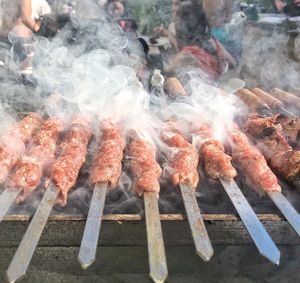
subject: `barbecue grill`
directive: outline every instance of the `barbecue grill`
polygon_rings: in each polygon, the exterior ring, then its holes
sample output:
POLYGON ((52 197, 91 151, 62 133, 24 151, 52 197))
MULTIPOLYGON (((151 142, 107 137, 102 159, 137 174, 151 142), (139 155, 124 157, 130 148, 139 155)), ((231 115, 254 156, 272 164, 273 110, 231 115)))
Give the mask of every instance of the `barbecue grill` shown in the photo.
MULTIPOLYGON (((0 200, 2 209, 1 216, 4 234, 3 239, 9 238, 10 242, 4 239, 3 254, 11 252, 24 235, 21 243, 7 271, 8 281, 13 282, 26 273, 37 244, 46 223, 48 223, 39 245, 39 249, 51 254, 62 250, 71 253, 78 252, 78 259, 83 269, 90 267, 94 261, 98 262, 100 270, 102 265, 101 258, 108 255, 102 255, 102 250, 111 249, 113 254, 118 248, 133 247, 132 252, 141 252, 144 256, 143 260, 147 263, 145 249, 147 244, 150 268, 150 277, 156 282, 163 282, 167 277, 170 253, 183 252, 191 260, 197 253, 203 261, 211 261, 216 246, 220 248, 218 257, 222 255, 222 245, 251 245, 251 253, 254 248, 253 241, 260 252, 252 259, 267 264, 266 259, 279 266, 281 247, 277 249, 276 245, 299 245, 299 215, 293 207, 298 205, 294 201, 290 204, 289 200, 297 199, 297 193, 292 191, 290 185, 281 182, 288 200, 279 192, 267 192, 270 198, 261 198, 253 192, 251 186, 245 186, 243 178, 238 177, 236 182, 228 181, 219 176, 220 181, 210 181, 205 177, 204 168, 199 168, 203 179, 198 186, 197 194, 183 183, 176 189, 169 183, 162 185, 159 203, 154 192, 144 192, 144 210, 142 200, 128 195, 128 205, 124 199, 124 192, 130 188, 107 192, 107 209, 103 208, 108 184, 96 185, 93 192, 86 184, 87 172, 92 163, 88 161, 81 171, 76 187, 69 195, 68 205, 64 208, 55 208, 48 221, 49 215, 57 199, 61 202, 65 202, 54 183, 45 190, 44 182, 23 204, 14 207, 10 215, 4 216, 20 192, 4 186, 0 200), (109 203, 113 203, 115 214, 111 214, 109 203), (100 230, 102 213, 104 209, 103 226, 100 230), (251 206, 255 207, 258 217, 253 212, 251 206), (196 249, 190 254, 193 242, 196 249), (30 211, 31 215, 24 215, 24 211, 30 211), (76 207, 78 200, 84 202, 76 207), (258 258, 259 253, 267 259, 258 258), (159 227, 161 221, 163 236, 159 227), (199 206, 204 214, 199 214, 199 206), (13 237, 8 237, 7 233, 12 233, 13 237), (166 248, 166 259, 164 252, 164 244, 166 248), (162 214, 158 213, 158 204, 162 214), (278 213, 277 206, 283 215, 278 213), (98 232, 101 238, 98 243, 98 232), (118 214, 118 208, 123 214, 118 214), (133 210, 133 215, 127 212, 133 210), (97 242, 99 247, 96 254, 97 242), (187 217, 183 213, 185 209, 187 217)), ((241 96, 241 100, 253 111, 261 112, 268 115, 271 110, 267 104, 263 104, 251 91, 242 90, 236 94, 241 96)), ((42 113, 47 109, 55 112, 56 103, 62 103, 56 95, 49 97, 37 113, 42 113)), ((71 126, 82 130, 88 126, 88 121, 76 116, 72 120, 71 126)), ((146 280, 144 266, 138 265, 127 271, 140 274, 140 280, 146 280)), ((33 121, 36 129, 41 122, 35 113, 25 117, 27 125, 33 121)), ((274 91, 293 99, 297 99, 286 92, 274 91)), ((24 280, 38 280, 35 273, 24 280)), ((174 275, 180 259, 174 261, 174 275)), ((173 128, 166 128, 168 134, 165 138, 173 132, 173 128)), ((278 110, 285 110, 284 102, 278 110)), ((173 122, 167 122, 167 127, 173 126, 173 122)), ((192 270, 198 279, 197 270, 192 270)), ((72 270, 75 263, 69 265, 72 270)), ((28 135, 28 125, 26 129, 28 135)))
MULTIPOLYGON (((148 276, 147 246, 145 218, 143 210, 138 214, 104 214, 95 264, 85 271, 79 271, 77 257, 82 238, 92 192, 86 188, 79 187, 72 192, 69 198, 70 205, 63 209, 56 207, 53 213, 49 218, 24 282, 39 282, 40 278, 46 274, 49 281, 79 280, 80 283, 86 280, 129 280, 139 280, 143 282, 150 282, 148 276), (72 207, 76 200, 75 192, 85 190, 84 200, 86 204, 76 208, 72 207), (117 275, 111 277, 111 272, 117 275)), ((168 209, 160 202, 162 228, 170 277, 170 281, 183 279, 196 280, 204 278, 212 278, 214 273, 224 264, 230 269, 238 268, 236 262, 245 260, 245 254, 249 255, 246 263, 250 265, 263 264, 272 270, 277 270, 267 260, 260 257, 249 234, 220 184, 211 181, 200 184, 198 200, 199 205, 207 214, 202 214, 215 254, 210 263, 206 264, 196 255, 187 219, 185 214, 174 214, 175 209, 171 208, 172 214, 167 214, 168 209), (213 199, 225 206, 212 209, 210 204, 206 206, 205 203, 214 203, 213 199), (202 272, 203 268, 208 273, 203 277, 202 272), (207 198, 209 191, 213 191, 212 195, 207 198), (219 213, 224 209, 227 213, 219 213), (234 260, 229 256, 233 253, 234 260)), ((260 198, 249 188, 244 186, 237 180, 245 195, 257 212, 258 217, 282 253, 281 264, 293 261, 293 257, 298 252, 299 237, 285 219, 278 211, 268 198, 260 198)), ((0 225, 1 229, 2 255, 3 266, 7 266, 22 238, 33 216, 24 214, 23 210, 34 212, 43 194, 43 189, 39 188, 35 193, 35 205, 30 198, 23 204, 14 207, 9 215, 5 216, 0 225)), ((180 213, 184 211, 184 206, 180 198, 175 200, 174 205, 180 213)), ((111 199, 118 202, 118 198, 112 193, 108 193, 107 210, 109 212, 111 199)), ((162 190, 162 202, 166 199, 175 197, 162 190)), ((296 198, 297 194, 288 188, 287 192, 291 192, 290 199, 296 198)), ((137 207, 128 205, 127 211, 136 211, 137 207)))
MULTIPOLYGON (((79 267, 77 257, 84 227, 86 216, 80 215, 59 215, 50 217, 27 274, 21 282, 40 282, 43 277, 45 282, 66 282, 71 280, 76 282, 97 281, 112 282, 137 280, 141 282, 151 282, 148 275, 147 247, 144 218, 140 215, 126 215, 103 215, 103 225, 100 236, 97 260, 88 270, 82 271, 79 267)), ((294 264, 296 272, 299 249, 299 238, 287 222, 280 216, 272 214, 258 215, 281 251, 281 267, 276 267, 259 256, 248 233, 239 218, 233 214, 225 215, 203 215, 205 222, 215 253, 210 263, 204 263, 195 253, 187 221, 184 215, 161 215, 169 272, 169 282, 187 280, 195 282, 201 280, 219 278, 219 282, 223 278, 220 274, 227 272, 229 278, 233 279, 234 270, 238 270, 240 262, 244 262, 249 268, 245 267, 244 275, 236 273, 236 277, 257 278, 270 278, 286 268, 288 263, 294 264), (251 273, 251 266, 258 266, 263 265, 266 270, 255 271, 255 275, 251 273)), ((31 217, 19 215, 8 215, 1 224, 1 281, 4 281, 4 272, 9 263, 27 228, 31 217)))
MULTIPOLYGON (((227 119, 224 128, 228 139, 224 144, 211 133, 214 125, 205 120, 197 120, 197 125, 187 124, 199 118, 197 110, 191 120, 186 121, 189 131, 188 135, 177 125, 181 113, 172 121, 173 116, 162 119, 156 138, 163 144, 159 146, 154 137, 149 139, 139 127, 126 128, 126 139, 118 120, 125 119, 132 127, 131 115, 122 113, 124 108, 131 106, 133 114, 143 103, 144 89, 135 77, 135 72, 127 67, 108 67, 111 55, 106 50, 92 52, 77 59, 70 73, 79 85, 78 100, 71 90, 65 98, 45 99, 44 105, 33 114, 24 113, 12 130, 4 133, 0 146, 0 158, 12 163, 1 168, 2 185, 0 196, 0 237, 1 281, 15 282, 25 275, 23 282, 84 282, 88 281, 127 282, 163 282, 167 280, 171 282, 218 282, 233 279, 248 282, 245 278, 273 280, 288 265, 290 271, 298 268, 300 224, 298 193, 300 171, 292 160, 280 159, 273 163, 272 154, 266 152, 266 142, 274 141, 274 133, 283 138, 286 151, 297 156, 298 135, 289 134, 291 123, 297 123, 299 97, 275 88, 270 94, 258 88, 238 91, 234 94, 254 116, 238 116, 239 127, 227 119), (122 101, 116 106, 107 103, 99 116, 94 115, 100 101, 95 97, 94 105, 87 100, 93 92, 88 89, 89 84, 96 80, 98 72, 111 83, 101 85, 101 91, 106 92, 116 84, 111 102, 122 101), (111 179, 96 177, 97 171, 105 163, 108 168, 122 166, 117 179, 121 180, 117 189, 111 179), (269 122, 270 126, 262 129, 258 134, 242 124, 269 122), (37 165, 35 176, 29 183, 24 172, 28 165, 37 165), (140 104, 129 103, 133 91, 139 91, 140 104), (260 149, 264 155, 252 146, 258 139, 265 146, 260 149), (45 169, 49 169, 47 180, 40 178, 45 169), (101 68, 95 64, 93 55, 102 62, 101 68), (288 161, 295 170, 291 174, 286 165, 288 161), (283 129, 278 129, 277 124, 287 122, 283 129), (93 126, 100 128, 92 138, 93 126), (231 166, 231 155, 238 172, 231 166), (253 189, 266 192, 262 197, 253 189), (246 165, 246 157, 252 162, 252 166, 246 165), (245 270, 239 266, 239 262, 245 262, 245 270), (66 113, 66 117, 60 117, 62 108, 66 113), (105 143, 109 144, 105 151, 101 151, 105 143), (80 68, 89 67, 85 74, 80 68), (114 112, 117 117, 106 116, 114 112), (214 168, 212 160, 220 166, 214 168), (264 180, 260 168, 267 176, 264 180), (276 175, 268 166, 265 157, 276 175), (57 124, 53 125, 53 115, 57 124), (164 182, 158 183, 160 176, 164 182), (47 123, 53 126, 44 128, 47 123), (53 159, 50 167, 47 162, 53 159), (168 168, 162 172, 161 167, 168 168)), ((188 107, 197 101, 188 101, 193 95, 190 88, 182 85, 177 78, 168 78, 163 86, 164 77, 157 71, 160 77, 153 86, 157 95, 151 104, 166 103, 167 95, 177 103, 188 107)), ((56 81, 62 75, 71 86, 69 77, 55 65, 54 71, 50 69, 44 73, 54 77, 48 82, 43 72, 37 74, 37 82, 41 81, 41 88, 64 90, 56 81)), ((227 97, 226 93, 214 87, 209 86, 218 97, 227 97)), ((133 118, 142 124, 148 121, 142 114, 133 118)), ((214 115, 213 110, 209 108, 208 115, 214 115)), ((108 28, 104 35, 111 35, 108 28)))

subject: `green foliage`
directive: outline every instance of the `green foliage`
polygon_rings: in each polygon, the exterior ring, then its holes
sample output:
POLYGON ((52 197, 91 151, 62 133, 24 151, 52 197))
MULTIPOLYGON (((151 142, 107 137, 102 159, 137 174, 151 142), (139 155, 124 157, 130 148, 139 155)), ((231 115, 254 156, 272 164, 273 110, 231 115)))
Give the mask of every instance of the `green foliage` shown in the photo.
POLYGON ((138 22, 139 28, 139 32, 143 34, 151 34, 154 27, 162 25, 166 26, 170 23, 171 19, 171 0, 128 0, 128 4, 132 15, 134 19, 138 22))
POLYGON ((235 0, 236 3, 246 2, 248 4, 255 4, 260 8, 261 12, 266 13, 275 13, 277 12, 274 4, 274 0, 235 0))
MULTIPOLYGON (((152 34, 153 28, 157 26, 163 25, 167 27, 172 20, 172 0, 127 0, 130 12, 133 17, 137 22, 139 26, 139 32, 142 34, 152 34)), ((276 12, 274 8, 274 0, 233 0, 234 6, 236 9, 240 3, 245 2, 249 4, 257 4, 260 8, 261 12, 267 13, 276 12)))

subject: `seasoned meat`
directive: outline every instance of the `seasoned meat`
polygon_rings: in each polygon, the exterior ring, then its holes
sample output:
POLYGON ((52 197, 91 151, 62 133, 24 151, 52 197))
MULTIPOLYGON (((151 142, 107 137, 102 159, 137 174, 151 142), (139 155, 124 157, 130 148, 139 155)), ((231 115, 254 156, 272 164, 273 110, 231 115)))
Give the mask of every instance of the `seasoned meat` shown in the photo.
POLYGON ((34 113, 31 113, 18 123, 16 124, 17 125, 1 138, 0 151, 0 183, 5 182, 10 172, 17 164, 21 157, 25 152, 25 145, 36 131, 39 129, 42 123, 42 120, 40 116, 34 113))
POLYGON ((167 122, 161 134, 161 138, 164 143, 170 148, 170 152, 167 157, 167 163, 165 167, 167 173, 170 177, 171 181, 175 186, 179 184, 184 184, 195 190, 199 182, 199 176, 197 168, 198 167, 199 157, 196 149, 193 145, 186 141, 184 137, 168 123, 167 122))
POLYGON ((17 124, 15 129, 13 129, 13 133, 17 136, 25 143, 29 141, 29 140, 33 135, 40 127, 43 122, 42 118, 37 114, 35 113, 29 113, 26 117, 17 124))
POLYGON ((26 197, 30 195, 33 190, 37 188, 41 181, 41 179, 46 168, 49 168, 50 164, 54 161, 56 148, 56 144, 60 133, 63 129, 63 121, 59 118, 49 118, 42 126, 40 130, 33 138, 33 143, 31 143, 30 148, 25 156, 22 157, 15 170, 8 179, 7 186, 12 187, 19 188, 23 189, 22 193, 18 196, 17 202, 24 201, 26 197))
POLYGON ((130 169, 134 179, 133 188, 134 193, 140 196, 145 192, 155 192, 159 195, 160 188, 159 181, 162 171, 159 165, 156 160, 156 150, 153 144, 145 140, 135 136, 129 145, 127 154, 130 161, 130 169))
POLYGON ((245 176, 248 182, 253 188, 258 190, 267 192, 272 191, 281 191, 277 178, 268 166, 266 161, 262 154, 253 146, 249 142, 247 136, 235 125, 229 125, 228 128, 228 133, 232 154, 233 160, 234 162, 245 176))
POLYGON ((226 154, 222 143, 215 139, 214 138, 213 133, 211 129, 208 124, 202 123, 197 130, 198 131, 193 132, 193 136, 199 137, 200 143, 200 149, 199 151, 200 159, 203 160, 204 166, 205 171, 208 177, 213 179, 217 179, 221 178, 229 181, 236 177, 237 173, 235 169, 231 163, 232 158, 226 154))
POLYGON ((114 124, 106 120, 102 125, 101 133, 102 131, 102 138, 96 157, 93 161, 90 177, 90 181, 93 185, 97 183, 108 183, 112 189, 117 186, 118 180, 122 172, 122 165, 123 153, 125 146, 125 142, 122 136, 121 130, 121 126, 117 124, 114 124))
POLYGON ((283 133, 290 145, 291 145, 296 149, 300 149, 300 119, 299 117, 295 118, 292 118, 282 114, 275 116, 277 122, 281 125, 283 133))
POLYGON ((232 157, 228 155, 224 152, 224 147, 219 141, 215 140, 208 140, 201 145, 200 151, 200 155, 204 162, 204 166, 206 174, 212 179, 216 179, 220 178, 228 181, 233 180, 237 176, 237 172, 235 168, 231 164, 232 157))
POLYGON ((258 112, 263 114, 264 113, 270 113, 270 109, 266 103, 263 100, 247 89, 241 89, 235 93, 240 99, 248 108, 250 112, 258 112))
POLYGON ((258 116, 256 117, 249 117, 249 118, 244 126, 245 130, 249 135, 253 137, 256 142, 256 146, 262 153, 265 157, 269 163, 272 169, 282 177, 294 185, 295 187, 300 188, 300 182, 294 180, 298 179, 296 176, 300 175, 300 169, 299 162, 300 152, 292 149, 292 148, 288 143, 283 133, 281 125, 277 122, 275 118, 263 118, 258 116), (260 134, 267 130, 264 127, 272 128, 272 131, 265 135, 260 134))
POLYGON ((75 184, 81 168, 85 161, 89 141, 92 135, 91 127, 88 120, 83 117, 78 116, 74 118, 69 129, 64 137, 59 150, 60 155, 57 159, 52 166, 51 171, 51 178, 53 182, 57 187, 60 191, 58 202, 59 205, 64 206, 67 201, 67 195, 69 191, 75 184))
POLYGON ((14 150, 9 147, 2 145, 0 148, 0 181, 1 183, 5 182, 6 179, 12 169, 17 164, 20 159, 20 154, 14 150))
POLYGON ((185 90, 180 82, 177 78, 173 77, 169 78, 168 78, 165 83, 165 86, 164 86, 167 91, 169 96, 173 98, 184 96, 187 96, 187 94, 185 90))

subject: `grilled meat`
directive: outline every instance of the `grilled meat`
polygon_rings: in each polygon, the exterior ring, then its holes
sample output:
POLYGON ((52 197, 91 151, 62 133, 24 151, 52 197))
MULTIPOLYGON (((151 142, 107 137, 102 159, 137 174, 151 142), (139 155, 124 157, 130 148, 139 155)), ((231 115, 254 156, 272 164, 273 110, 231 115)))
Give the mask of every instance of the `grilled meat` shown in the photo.
POLYGON ((197 168, 198 167, 199 157, 196 148, 185 139, 174 127, 172 123, 168 122, 163 130, 161 134, 161 138, 164 143, 170 148, 170 152, 167 157, 168 162, 165 168, 167 173, 170 177, 171 181, 175 186, 179 184, 184 184, 195 190, 199 182, 199 176, 197 168))
POLYGON ((56 144, 59 137, 59 133, 63 130, 63 121, 59 118, 49 118, 42 126, 40 131, 33 137, 33 142, 30 146, 30 148, 26 156, 23 156, 16 169, 13 173, 8 180, 8 186, 23 189, 22 194, 17 198, 17 202, 24 201, 26 197, 30 195, 33 190, 37 188, 41 181, 42 176, 45 169, 48 168, 55 158, 56 144))
POLYGON ((268 106, 265 102, 253 93, 247 89, 240 89, 236 94, 240 99, 248 108, 250 112, 257 112, 263 115, 267 115, 267 116, 271 114, 270 108, 268 106))
POLYGON ((117 184, 122 171, 122 165, 123 153, 125 146, 125 142, 122 136, 121 129, 121 125, 106 121, 102 125, 102 139, 96 157, 93 161, 90 178, 90 182, 94 185, 98 183, 108 183, 111 188, 116 188, 117 184))
POLYGON ((284 103, 290 107, 299 109, 300 105, 300 98, 297 96, 290 93, 277 88, 275 88, 271 90, 272 97, 273 96, 284 103))
POLYGON ((258 88, 255 88, 251 89, 252 94, 253 93, 259 98, 265 102, 271 109, 277 110, 284 107, 283 103, 281 101, 274 97, 270 94, 258 88))
POLYGON ((283 133, 281 125, 276 121, 276 118, 266 118, 260 117, 256 115, 251 115, 248 119, 245 125, 243 126, 245 131, 255 140, 256 146, 262 153, 265 157, 269 163, 272 169, 282 177, 291 183, 296 187, 300 187, 300 180, 298 181, 300 173, 299 167, 300 161, 300 156, 299 151, 293 149, 288 143, 283 133))
POLYGON ((296 149, 300 149, 300 119, 299 117, 295 118, 290 117, 286 115, 281 114, 276 116, 276 121, 281 125, 284 135, 291 146, 296 149))
POLYGON ((66 204, 68 191, 75 185, 80 170, 85 161, 86 153, 87 155, 88 144, 91 138, 92 134, 91 128, 88 120, 81 116, 76 116, 73 120, 70 127, 65 136, 60 146, 60 155, 57 159, 52 166, 51 171, 51 178, 53 182, 57 187, 60 191, 58 202, 59 205, 63 206, 66 204))
POLYGON ((177 78, 173 77, 169 78, 168 78, 165 83, 165 88, 168 93, 169 96, 173 98, 184 96, 187 96, 187 94, 185 90, 180 82, 177 78))
POLYGON ((134 179, 133 188, 133 192, 140 196, 145 192, 155 192, 158 194, 160 190, 159 179, 161 175, 162 171, 159 165, 156 160, 156 150, 153 144, 145 140, 135 136, 132 140, 128 147, 127 155, 130 160, 130 169, 134 179))
POLYGON ((204 123, 196 130, 198 131, 193 132, 193 136, 196 136, 200 141, 200 147, 199 154, 204 163, 204 168, 206 173, 208 177, 213 179, 217 179, 221 178, 229 181, 234 179, 237 175, 236 169, 232 166, 231 162, 232 158, 225 153, 224 147, 222 143, 215 139, 214 140, 213 134, 208 124, 204 123))
POLYGON ((281 191, 277 178, 268 166, 266 161, 264 157, 255 147, 250 144, 246 135, 239 129, 237 125, 233 124, 227 127, 227 130, 229 139, 229 143, 232 153, 232 157, 234 162, 245 176, 247 181, 252 187, 261 191, 269 192, 270 191, 281 191))
POLYGON ((18 162, 20 158, 25 152, 26 144, 32 136, 40 127, 42 123, 42 118, 38 115, 34 113, 31 113, 18 123, 17 122, 16 126, 5 135, 2 138, 0 146, 0 183, 5 182, 10 172, 18 162))

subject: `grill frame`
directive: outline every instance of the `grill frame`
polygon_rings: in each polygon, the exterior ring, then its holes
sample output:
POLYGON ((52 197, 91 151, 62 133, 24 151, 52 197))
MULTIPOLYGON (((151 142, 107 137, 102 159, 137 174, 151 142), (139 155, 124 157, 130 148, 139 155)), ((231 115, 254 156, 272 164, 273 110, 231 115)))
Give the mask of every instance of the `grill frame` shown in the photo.
MULTIPOLYGON (((143 215, 135 214, 109 214, 103 216, 103 226, 100 233, 99 246, 146 246, 146 227, 143 215)), ((79 247, 84 229, 86 219, 86 215, 51 215, 39 243, 39 247, 53 247, 70 246, 79 247)), ((233 214, 204 214, 203 216, 207 230, 213 245, 246 245, 253 244, 253 242, 239 217, 233 214)), ((190 229, 185 215, 181 214, 160 214, 165 244, 167 246, 193 245, 190 229)), ((281 245, 300 245, 300 239, 286 220, 281 216, 274 214, 257 214, 258 217, 276 244, 281 245)), ((19 244, 31 220, 32 216, 28 215, 7 215, 0 224, 0 247, 17 247, 19 244)))
MULTIPOLYGON (((87 270, 82 270, 77 260, 78 253, 86 219, 86 215, 52 215, 49 219, 25 278, 20 281, 25 283, 50 282, 145 282, 150 283, 146 233, 146 226, 143 215, 135 214, 117 214, 113 215, 104 215, 101 229, 96 262, 87 270)), ((207 276, 214 278, 215 274, 228 270, 240 270, 240 261, 250 268, 255 268, 255 279, 262 279, 272 274, 277 274, 281 270, 259 254, 239 217, 233 214, 203 214, 205 224, 212 242, 215 253, 209 264, 204 262, 196 255, 189 225, 184 214, 160 214, 170 276, 167 282, 208 282, 207 276), (257 270, 255 266, 265 266, 257 270)), ((292 261, 300 264, 300 239, 283 217, 275 214, 259 214, 258 216, 277 245, 281 252, 281 260, 283 264, 292 261)), ((31 220, 32 215, 7 215, 0 224, 0 282, 4 282, 5 272, 31 220)))

